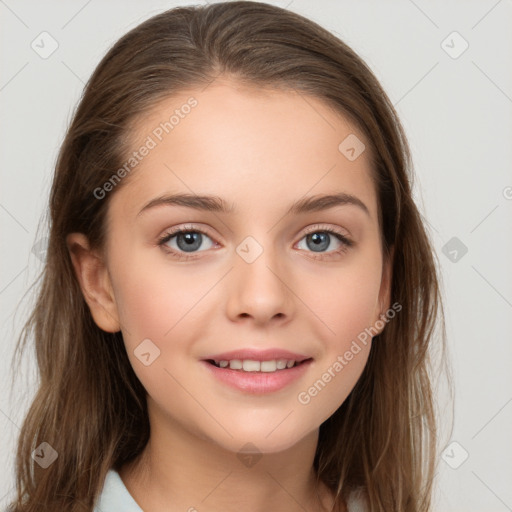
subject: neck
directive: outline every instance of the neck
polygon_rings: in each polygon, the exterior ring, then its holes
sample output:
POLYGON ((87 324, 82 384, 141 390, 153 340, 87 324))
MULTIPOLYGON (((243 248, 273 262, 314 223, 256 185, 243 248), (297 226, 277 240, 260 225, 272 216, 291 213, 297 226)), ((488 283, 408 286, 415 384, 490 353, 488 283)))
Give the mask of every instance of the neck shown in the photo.
POLYGON ((333 500, 331 493, 323 483, 317 483, 313 462, 318 439, 318 428, 289 449, 276 453, 255 454, 251 457, 225 449, 210 439, 203 438, 185 429, 167 416, 165 421, 151 421, 151 436, 146 448, 137 459, 121 468, 120 475, 127 489, 145 512, 201 511, 206 509, 210 512, 228 512, 242 509, 247 512, 265 512, 270 509, 294 512, 305 511, 326 512, 332 510, 333 500))

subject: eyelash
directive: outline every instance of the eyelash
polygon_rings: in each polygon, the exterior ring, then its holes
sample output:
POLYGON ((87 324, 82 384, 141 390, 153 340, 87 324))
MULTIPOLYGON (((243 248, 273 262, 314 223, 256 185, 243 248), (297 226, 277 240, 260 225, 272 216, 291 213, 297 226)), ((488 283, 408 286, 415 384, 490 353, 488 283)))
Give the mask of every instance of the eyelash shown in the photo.
MULTIPOLYGON (((318 224, 310 228, 306 231, 301 239, 310 234, 319 232, 334 235, 342 244, 342 248, 326 253, 319 253, 323 256, 314 256, 313 259, 328 259, 335 256, 346 253, 354 244, 354 242, 338 231, 331 229, 324 228, 318 224)), ((170 231, 161 236, 158 240, 157 245, 162 247, 172 238, 177 235, 184 233, 200 233, 207 236, 213 240, 207 231, 193 226, 184 226, 170 231)), ((185 253, 174 250, 167 247, 165 251, 181 260, 189 260, 196 259, 198 256, 190 256, 185 253)))

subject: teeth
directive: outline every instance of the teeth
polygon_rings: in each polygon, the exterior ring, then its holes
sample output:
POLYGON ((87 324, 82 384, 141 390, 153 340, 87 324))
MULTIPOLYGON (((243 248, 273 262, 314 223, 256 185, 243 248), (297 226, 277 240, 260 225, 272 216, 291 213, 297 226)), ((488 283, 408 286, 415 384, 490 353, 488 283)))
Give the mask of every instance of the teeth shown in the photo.
POLYGON ((295 360, 282 359, 265 361, 249 360, 241 360, 235 359, 230 361, 225 360, 215 361, 215 365, 222 368, 228 368, 235 370, 240 370, 248 372, 265 372, 269 373, 287 368, 291 368, 297 364, 295 360))
POLYGON ((261 363, 258 361, 248 360, 244 360, 242 364, 243 364, 243 370, 253 372, 257 371, 259 372, 260 371, 261 363))
POLYGON ((231 369, 241 369, 243 368, 243 364, 241 360, 231 360, 229 365, 231 369))
POLYGON ((273 360, 269 361, 262 361, 260 366, 260 370, 263 372, 275 372, 277 369, 277 361, 273 360))

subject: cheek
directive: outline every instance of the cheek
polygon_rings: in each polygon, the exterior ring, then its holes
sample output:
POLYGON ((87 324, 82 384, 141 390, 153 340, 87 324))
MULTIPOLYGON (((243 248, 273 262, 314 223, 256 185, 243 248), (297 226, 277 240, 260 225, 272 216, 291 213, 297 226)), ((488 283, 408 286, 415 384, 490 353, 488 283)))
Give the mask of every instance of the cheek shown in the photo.
POLYGON ((187 314, 192 311, 201 296, 201 290, 206 287, 205 280, 191 279, 187 272, 175 271, 171 272, 168 265, 162 264, 146 264, 140 259, 134 257, 130 260, 124 258, 123 265, 115 275, 116 302, 122 326, 128 335, 131 343, 136 343, 145 338, 163 340, 171 336, 172 331, 187 314))
POLYGON ((302 280, 300 296, 306 298, 305 302, 316 318, 319 325, 323 325, 321 338, 326 341, 326 350, 330 352, 334 349, 338 351, 345 350, 355 338, 372 325, 378 314, 377 309, 381 278, 381 263, 375 259, 362 258, 345 266, 341 266, 334 271, 324 272, 317 272, 302 280))
POLYGON ((318 273, 304 281, 301 293, 307 298, 307 303, 321 327, 321 334, 318 338, 322 343, 322 356, 315 367, 312 377, 298 393, 297 402, 310 416, 325 420, 339 408, 355 386, 367 362, 371 347, 372 338, 370 328, 376 319, 381 277, 381 262, 369 251, 369 256, 355 259, 345 266, 337 268, 336 272, 318 273))
POLYGON ((350 341, 355 339, 367 328, 371 326, 375 319, 376 307, 378 303, 378 294, 379 288, 373 280, 369 278, 368 273, 365 275, 353 275, 343 280, 337 292, 333 292, 333 296, 336 296, 336 307, 333 307, 332 314, 333 329, 336 333, 336 337, 339 341, 340 350, 350 344, 350 341))
POLYGON ((157 264, 153 261, 149 264, 133 254, 128 258, 123 258, 123 265, 117 266, 113 280, 115 285, 117 306, 128 356, 135 373, 150 395, 160 403, 167 403, 170 408, 182 407, 188 397, 182 395, 182 390, 169 374, 175 375, 181 383, 186 381, 186 374, 179 374, 187 365, 191 349, 190 343, 191 327, 201 325, 201 298, 211 286, 208 280, 195 277, 191 279, 190 273, 172 269, 163 262, 157 264), (145 361, 144 354, 150 354, 145 361))
POLYGON ((318 316, 330 329, 322 328, 323 335, 321 339, 323 355, 317 362, 311 377, 301 389, 296 398, 300 408, 311 418, 320 419, 322 422, 332 415, 343 403, 355 386, 365 367, 370 353, 372 338, 367 329, 371 326, 375 309, 376 297, 375 287, 369 283, 365 288, 354 276, 349 279, 331 280, 327 294, 319 294, 316 298, 318 316))

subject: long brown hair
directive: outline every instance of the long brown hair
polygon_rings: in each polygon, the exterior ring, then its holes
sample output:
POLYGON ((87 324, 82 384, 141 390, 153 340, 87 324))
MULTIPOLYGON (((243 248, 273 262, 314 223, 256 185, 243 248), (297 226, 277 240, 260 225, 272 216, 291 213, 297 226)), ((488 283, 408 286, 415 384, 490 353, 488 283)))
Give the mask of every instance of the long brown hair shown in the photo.
POLYGON ((11 506, 12 512, 51 511, 92 511, 109 468, 118 469, 141 453, 150 437, 145 390, 130 366, 121 333, 107 333, 97 327, 82 294, 66 244, 66 234, 84 232, 93 248, 102 248, 107 235, 105 221, 110 198, 124 183, 98 201, 93 195, 127 159, 134 123, 161 100, 187 88, 205 86, 220 75, 229 75, 249 85, 275 87, 319 98, 358 126, 370 145, 385 258, 392 258, 391 303, 398 302, 403 308, 374 340, 367 365, 350 395, 336 412, 321 425, 314 464, 318 478, 327 484, 340 504, 353 488, 365 490, 370 510, 386 512, 426 512, 430 510, 437 455, 438 429, 432 376, 431 345, 435 339, 443 360, 446 342, 440 287, 435 255, 420 214, 412 198, 412 160, 402 126, 390 101, 368 66, 346 44, 315 23, 283 8, 257 2, 234 1, 196 7, 178 7, 154 16, 124 35, 106 54, 87 83, 58 156, 50 198, 50 219, 47 255, 36 302, 18 340, 15 356, 33 340, 41 382, 21 429, 16 456, 16 500, 11 506), (44 470, 30 455, 44 442, 57 452, 59 459, 44 470))

